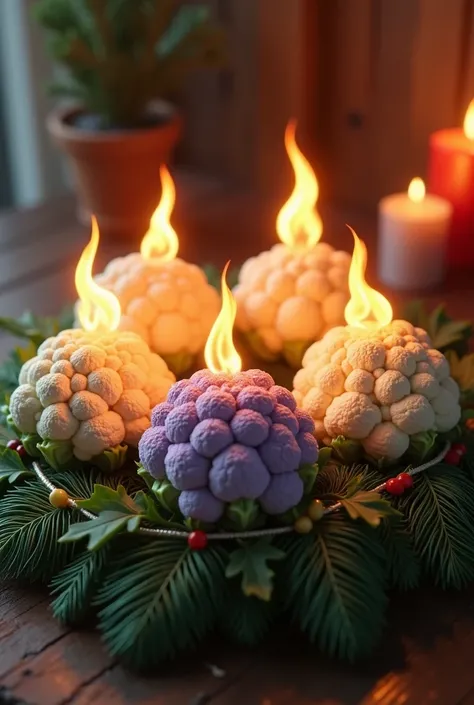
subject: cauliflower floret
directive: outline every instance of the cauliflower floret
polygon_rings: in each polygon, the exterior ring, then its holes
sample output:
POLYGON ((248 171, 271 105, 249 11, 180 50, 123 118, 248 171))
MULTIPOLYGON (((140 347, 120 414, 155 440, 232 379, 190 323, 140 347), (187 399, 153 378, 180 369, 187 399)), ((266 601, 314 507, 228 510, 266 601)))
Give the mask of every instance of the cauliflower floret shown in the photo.
POLYGON ((56 338, 50 338, 39 347, 37 356, 24 365, 20 374, 20 379, 32 379, 32 383, 22 384, 13 392, 10 402, 10 410, 14 423, 22 433, 38 433, 42 439, 50 441, 70 441, 74 455, 85 462, 105 450, 123 442, 136 445, 143 432, 150 426, 151 407, 164 399, 175 377, 159 356, 151 352, 145 342, 131 332, 118 332, 101 335, 77 329, 63 332, 56 338), (59 360, 53 364, 42 356, 49 355, 51 349, 59 360), (115 369, 104 365, 112 357, 116 359, 115 369))
POLYGON ((135 332, 157 353, 165 358, 175 371, 182 372, 190 363, 192 358, 203 349, 210 330, 219 310, 220 304, 218 292, 208 282, 204 273, 195 265, 187 263, 178 258, 169 262, 162 262, 158 260, 144 260, 138 252, 125 257, 112 260, 98 277, 101 285, 114 293, 121 303, 122 315, 120 329, 135 332))
POLYGON ((312 251, 305 255, 294 253, 283 244, 277 244, 270 250, 248 260, 241 268, 238 285, 233 289, 238 306, 236 327, 244 333, 251 334, 250 341, 258 337, 257 350, 263 348, 271 356, 275 357, 291 348, 292 344, 304 345, 318 339, 328 328, 343 323, 345 306, 348 300, 348 274, 351 258, 346 252, 335 252, 333 248, 325 243, 318 243, 312 251))
POLYGON ((315 424, 315 436, 324 443, 329 443, 338 435, 361 441, 366 452, 374 458, 398 459, 408 449, 411 435, 430 430, 449 431, 459 422, 460 413, 458 384, 449 376, 449 363, 440 351, 431 349, 428 334, 405 321, 395 321, 382 329, 365 330, 348 327, 331 329, 322 339, 309 347, 303 358, 303 366, 294 377, 294 395, 298 406, 310 414, 315 424))

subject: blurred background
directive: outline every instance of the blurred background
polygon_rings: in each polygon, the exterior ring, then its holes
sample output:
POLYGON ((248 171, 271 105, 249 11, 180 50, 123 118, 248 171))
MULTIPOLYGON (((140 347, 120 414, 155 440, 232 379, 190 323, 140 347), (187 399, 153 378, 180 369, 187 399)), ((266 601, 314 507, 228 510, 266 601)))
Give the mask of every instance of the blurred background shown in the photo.
MULTIPOLYGON (((299 120, 299 141, 317 172, 323 199, 371 209, 382 195, 405 189, 413 174, 425 174, 429 134, 438 128, 460 125, 474 86, 474 0, 270 0, 209 0, 206 4, 225 31, 228 61, 221 69, 191 76, 179 97, 186 127, 175 160, 190 169, 240 188, 272 196, 276 201, 287 192, 292 176, 283 146, 283 131, 290 116, 299 120)), ((54 70, 44 46, 44 31, 30 16, 35 0, 0 0, 0 207, 31 205, 69 190, 69 182, 61 157, 45 130, 45 120, 54 102, 44 90, 54 70)))

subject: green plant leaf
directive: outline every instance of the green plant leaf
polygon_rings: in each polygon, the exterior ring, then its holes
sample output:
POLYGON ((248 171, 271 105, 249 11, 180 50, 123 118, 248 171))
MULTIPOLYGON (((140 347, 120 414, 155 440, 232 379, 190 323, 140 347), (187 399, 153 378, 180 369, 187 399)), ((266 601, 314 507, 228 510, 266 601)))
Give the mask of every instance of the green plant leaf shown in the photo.
POLYGON ((384 519, 380 526, 380 535, 387 554, 387 561, 389 585, 404 591, 414 589, 419 583, 421 571, 419 562, 414 550, 412 539, 408 530, 407 523, 403 516, 391 516, 384 519))
POLYGON ((114 447, 107 449, 99 455, 92 458, 90 462, 100 470, 105 473, 117 472, 125 463, 127 459, 128 447, 126 444, 119 444, 114 447))
POLYGON ((141 514, 141 508, 127 493, 126 489, 121 484, 116 488, 99 484, 95 484, 91 496, 86 499, 77 501, 78 507, 89 511, 98 514, 103 511, 112 511, 130 515, 141 514))
POLYGON ((331 446, 336 456, 345 464, 350 464, 358 462, 361 458, 363 454, 363 449, 360 441, 348 439, 342 436, 339 436, 332 440, 331 446))
POLYGON ((267 634, 278 612, 278 604, 276 600, 264 601, 254 596, 247 597, 235 581, 229 581, 221 613, 219 617, 219 629, 235 643, 245 646, 254 646, 260 643, 267 634))
POLYGON ((325 653, 352 661, 371 652, 381 636, 384 625, 384 615, 388 600, 385 591, 386 565, 385 553, 377 531, 362 523, 352 521, 342 514, 333 513, 327 516, 316 525, 316 533, 305 536, 293 535, 281 541, 288 557, 285 563, 285 587, 287 591, 287 605, 302 629, 325 653))
POLYGON ((76 625, 80 623, 92 609, 92 601, 103 580, 110 555, 110 543, 95 552, 85 551, 78 556, 75 560, 64 568, 51 582, 51 594, 56 596, 51 605, 54 617, 64 623, 76 625))
POLYGON ((114 537, 118 533, 122 532, 135 533, 139 528, 141 519, 141 515, 132 515, 118 511, 107 511, 101 511, 97 518, 85 521, 78 524, 72 524, 67 532, 59 538, 59 543, 67 543, 79 541, 85 538, 88 539, 87 547, 89 551, 94 551, 102 547, 114 537))
POLYGON ((347 498, 340 499, 342 505, 347 512, 351 519, 361 519, 374 528, 380 525, 382 518, 399 514, 392 506, 389 501, 382 499, 379 493, 372 491, 360 491, 347 498))
POLYGON ((304 488, 304 495, 306 496, 310 495, 313 489, 319 470, 319 464, 312 465, 304 465, 299 468, 298 473, 303 482, 304 488))
POLYGON ((240 499, 229 504, 226 510, 226 516, 237 531, 245 531, 254 527, 259 520, 260 512, 260 507, 256 500, 248 499, 240 499))
POLYGON ((319 449, 318 458, 317 462, 319 470, 323 469, 331 459, 332 455, 332 447, 323 447, 319 449))
POLYGON ((245 542, 242 547, 235 550, 230 554, 229 561, 225 573, 227 579, 242 574, 241 589, 247 597, 253 596, 268 602, 272 596, 274 571, 267 566, 267 562, 281 560, 285 557, 285 553, 272 544, 267 539, 263 538, 255 542, 245 542))
POLYGON ((414 477, 414 488, 410 493, 397 500, 396 505, 406 518, 415 549, 424 570, 434 582, 444 588, 461 588, 474 579, 474 544, 472 537, 474 530, 474 484, 463 470, 450 465, 440 464, 414 477))
POLYGON ((426 431, 410 436, 410 443, 408 451, 410 457, 415 459, 421 463, 430 453, 435 446, 439 434, 435 431, 426 431))
POLYGON ((222 608, 222 599, 226 588, 222 552, 218 547, 209 547, 202 551, 191 551, 184 540, 165 537, 156 542, 136 537, 123 537, 121 541, 121 552, 113 556, 96 599, 99 609, 100 630, 112 655, 120 657, 127 666, 145 670, 155 668, 162 660, 171 658, 179 651, 193 647, 211 630, 222 608))
POLYGON ((78 467, 78 462, 75 458, 73 452, 73 443, 69 440, 44 440, 37 444, 37 448, 49 466, 55 470, 65 470, 70 469, 73 465, 78 467))

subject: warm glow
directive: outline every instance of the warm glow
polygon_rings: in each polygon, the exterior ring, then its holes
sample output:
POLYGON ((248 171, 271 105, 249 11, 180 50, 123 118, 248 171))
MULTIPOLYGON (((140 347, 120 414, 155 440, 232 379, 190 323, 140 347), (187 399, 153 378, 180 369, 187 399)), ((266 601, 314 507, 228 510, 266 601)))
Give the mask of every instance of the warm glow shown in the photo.
POLYGON ((464 122, 463 126, 465 135, 468 139, 474 140, 474 98, 470 103, 468 107, 465 115, 464 122))
POLYGON ((205 348, 204 355, 206 364, 209 370, 214 373, 219 373, 236 374, 241 370, 242 362, 233 344, 233 327, 236 315, 237 306, 234 298, 226 282, 226 275, 230 262, 228 262, 224 268, 222 275, 221 282, 222 304, 220 312, 214 323, 209 335, 205 348))
POLYGON ((179 247, 178 237, 170 222, 170 218, 175 202, 176 193, 174 183, 170 174, 165 165, 160 166, 160 174, 162 189, 162 193, 160 201, 150 221, 150 226, 141 243, 141 254, 144 259, 158 259, 161 261, 168 261, 172 260, 176 257, 179 247))
POLYGON ((113 293, 99 286, 92 277, 92 269, 99 242, 99 231, 97 221, 93 215, 91 238, 83 251, 75 271, 75 284, 79 299, 77 307, 77 314, 81 327, 85 330, 102 332, 113 331, 118 328, 121 315, 121 310, 119 301, 113 293))
POLYGON ((319 186, 314 172, 309 163, 299 149, 295 141, 296 121, 292 120, 288 123, 285 133, 285 146, 295 174, 295 185, 291 196, 281 209, 277 217, 276 226, 277 232, 281 241, 294 251, 309 251, 318 243, 322 234, 322 221, 315 207, 319 194, 319 186))
POLYGON ((418 203, 424 200, 426 191, 424 182, 421 178, 415 177, 410 183, 408 189, 408 195, 411 201, 415 203, 418 203))
POLYGON ((366 283, 365 274, 367 263, 367 249, 363 241, 359 239, 353 229, 349 227, 354 237, 354 249, 349 274, 349 288, 351 297, 345 309, 345 318, 348 325, 360 328, 371 329, 384 326, 390 323, 393 317, 392 308, 388 300, 380 293, 373 289, 366 283))

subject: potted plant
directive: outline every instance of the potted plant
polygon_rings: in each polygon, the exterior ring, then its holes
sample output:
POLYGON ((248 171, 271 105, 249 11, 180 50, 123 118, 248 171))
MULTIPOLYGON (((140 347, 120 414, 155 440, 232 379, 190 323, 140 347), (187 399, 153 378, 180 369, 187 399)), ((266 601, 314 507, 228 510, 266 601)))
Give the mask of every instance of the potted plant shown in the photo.
POLYGON ((77 185, 81 221, 96 214, 102 233, 115 237, 141 236, 146 230, 160 193, 159 165, 168 161, 180 134, 182 119, 176 107, 162 99, 174 94, 185 76, 192 70, 219 65, 222 55, 222 33, 209 19, 208 9, 200 4, 184 5, 176 0, 38 0, 34 7, 35 18, 48 31, 50 53, 66 70, 53 88, 55 94, 74 98, 74 106, 56 108, 48 118, 48 128, 54 139, 69 158, 77 185))

